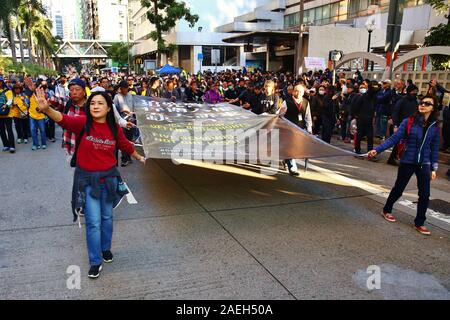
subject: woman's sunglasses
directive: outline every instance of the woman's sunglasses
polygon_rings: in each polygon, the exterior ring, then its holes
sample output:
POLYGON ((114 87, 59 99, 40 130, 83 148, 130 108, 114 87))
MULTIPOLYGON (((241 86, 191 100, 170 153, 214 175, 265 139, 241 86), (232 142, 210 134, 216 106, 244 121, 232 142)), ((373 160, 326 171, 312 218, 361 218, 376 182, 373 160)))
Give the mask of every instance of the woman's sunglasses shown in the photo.
POLYGON ((426 102, 421 102, 422 107, 423 106, 430 107, 434 107, 434 104, 429 102, 424 101, 426 102))

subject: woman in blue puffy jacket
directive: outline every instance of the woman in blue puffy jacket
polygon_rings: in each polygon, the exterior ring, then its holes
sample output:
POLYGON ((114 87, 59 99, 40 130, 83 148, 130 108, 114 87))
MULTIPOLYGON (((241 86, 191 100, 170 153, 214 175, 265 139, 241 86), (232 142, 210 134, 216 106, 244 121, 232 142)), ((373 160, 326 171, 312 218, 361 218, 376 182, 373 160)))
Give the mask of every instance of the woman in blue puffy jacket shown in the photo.
POLYGON ((418 192, 419 197, 418 202, 417 215, 414 221, 416 230, 425 235, 431 235, 430 231, 424 226, 429 201, 430 191, 430 181, 436 179, 436 173, 438 169, 438 153, 440 141, 440 131, 438 123, 438 102, 435 96, 425 96, 419 105, 418 110, 413 116, 414 121, 411 123, 409 118, 403 120, 397 132, 384 143, 368 153, 369 157, 373 157, 382 152, 398 144, 402 139, 406 139, 406 145, 404 153, 401 159, 396 182, 391 192, 383 209, 382 215, 387 221, 396 222, 395 217, 391 214, 394 203, 401 197, 412 175, 415 174, 417 178, 418 192))

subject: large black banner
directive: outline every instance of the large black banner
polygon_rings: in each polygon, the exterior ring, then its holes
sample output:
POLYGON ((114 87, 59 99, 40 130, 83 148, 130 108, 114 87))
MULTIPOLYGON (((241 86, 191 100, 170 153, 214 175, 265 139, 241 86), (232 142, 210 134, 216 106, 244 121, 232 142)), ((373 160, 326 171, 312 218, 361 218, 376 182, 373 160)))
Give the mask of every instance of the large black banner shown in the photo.
POLYGON ((284 159, 297 159, 355 155, 352 153, 332 146, 309 134, 290 122, 277 115, 258 115, 239 107, 225 103, 212 105, 208 104, 176 103, 160 99, 138 96, 133 96, 134 106, 143 143, 144 152, 147 158, 183 159, 196 160, 213 160, 218 162, 251 161, 257 162, 278 161, 284 159))

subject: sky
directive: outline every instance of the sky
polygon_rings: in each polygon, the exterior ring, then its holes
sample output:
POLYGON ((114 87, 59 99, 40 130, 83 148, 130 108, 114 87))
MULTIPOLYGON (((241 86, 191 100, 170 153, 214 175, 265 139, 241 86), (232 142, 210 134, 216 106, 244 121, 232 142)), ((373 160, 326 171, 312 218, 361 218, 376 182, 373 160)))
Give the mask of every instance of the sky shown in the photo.
MULTIPOLYGON (((270 2, 270 0, 185 0, 185 1, 191 9, 191 13, 199 14, 199 20, 195 27, 196 30, 200 26, 206 31, 213 31, 215 27, 228 23, 233 22, 234 17, 250 12, 256 7, 270 2)), ((184 21, 180 23, 180 30, 189 30, 188 24, 184 21)))
MULTIPOLYGON (((201 26, 204 31, 214 31, 214 28, 221 25, 232 22, 235 17, 252 11, 256 7, 267 3, 271 0, 179 0, 185 2, 191 9, 191 13, 199 15, 199 20, 195 26, 195 30, 201 26)), ((55 10, 60 10, 64 12, 73 12, 74 10, 75 0, 42 0, 43 3, 49 5, 55 10)), ((183 20, 179 24, 179 31, 187 31, 191 30, 187 22, 183 20)))

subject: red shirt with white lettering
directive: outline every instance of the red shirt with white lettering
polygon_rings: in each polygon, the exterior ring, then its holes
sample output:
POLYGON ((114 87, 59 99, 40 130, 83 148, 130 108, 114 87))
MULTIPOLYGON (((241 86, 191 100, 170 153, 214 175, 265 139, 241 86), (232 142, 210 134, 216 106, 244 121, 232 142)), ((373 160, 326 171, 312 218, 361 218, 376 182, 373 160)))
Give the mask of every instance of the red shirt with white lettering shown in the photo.
MULTIPOLYGON (((115 153, 116 147, 116 141, 107 123, 98 123, 93 120, 89 134, 85 132, 78 147, 77 160, 77 165, 82 169, 89 172, 106 171, 116 166, 117 161, 115 153)), ((58 124, 63 128, 72 131, 78 137, 86 123, 86 116, 69 116, 63 113, 63 119, 58 124)), ((121 151, 130 155, 134 153, 134 149, 133 145, 125 136, 121 128, 117 125, 117 148, 121 151)))

